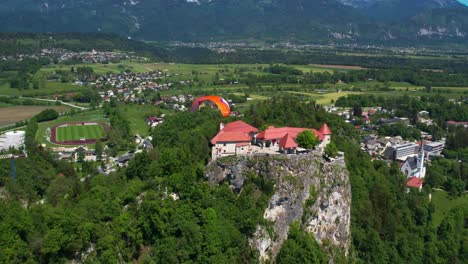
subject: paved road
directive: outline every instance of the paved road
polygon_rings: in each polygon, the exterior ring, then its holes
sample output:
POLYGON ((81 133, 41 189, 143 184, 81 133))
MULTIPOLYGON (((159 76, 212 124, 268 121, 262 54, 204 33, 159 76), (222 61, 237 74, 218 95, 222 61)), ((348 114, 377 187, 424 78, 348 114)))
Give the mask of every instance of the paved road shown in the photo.
MULTIPOLYGON (((54 103, 59 102, 64 105, 65 105, 82 110, 86 110, 90 108, 78 106, 70 103, 64 102, 60 100, 46 99, 30 97, 25 97, 21 96, 17 98, 26 99, 41 101, 52 102, 54 103)), ((0 95, 0 96, 5 97, 11 97, 13 96, 5 95, 0 95)))
POLYGON ((18 97, 24 99, 28 99, 40 101, 54 102, 59 102, 64 105, 65 105, 82 110, 86 110, 88 109, 87 107, 83 107, 75 105, 70 103, 64 102, 60 100, 46 99, 39 98, 27 97, 18 97))
MULTIPOLYGON (((70 103, 64 102, 60 100, 46 99, 30 97, 23 97, 21 96, 17 98, 26 99, 41 101, 51 102, 56 103, 57 101, 64 105, 82 110, 87 110, 90 108, 86 107, 83 107, 75 105, 70 103)), ((0 130, 1 129, 14 126, 16 124, 14 123, 6 125, 3 126, 0 126, 0 130)), ((0 95, 2 97, 10 97, 12 96, 6 95, 0 95)), ((17 129, 19 128, 14 128, 17 129)))

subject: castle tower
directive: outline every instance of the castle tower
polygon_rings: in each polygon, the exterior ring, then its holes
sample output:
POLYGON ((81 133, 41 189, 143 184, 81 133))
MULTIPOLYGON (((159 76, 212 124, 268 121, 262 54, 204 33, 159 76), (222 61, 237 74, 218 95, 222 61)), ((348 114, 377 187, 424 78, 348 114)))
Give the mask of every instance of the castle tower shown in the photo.
POLYGON ((324 135, 324 137, 323 141, 321 145, 322 148, 324 148, 331 142, 331 138, 332 132, 326 123, 324 123, 319 130, 320 133, 324 135))

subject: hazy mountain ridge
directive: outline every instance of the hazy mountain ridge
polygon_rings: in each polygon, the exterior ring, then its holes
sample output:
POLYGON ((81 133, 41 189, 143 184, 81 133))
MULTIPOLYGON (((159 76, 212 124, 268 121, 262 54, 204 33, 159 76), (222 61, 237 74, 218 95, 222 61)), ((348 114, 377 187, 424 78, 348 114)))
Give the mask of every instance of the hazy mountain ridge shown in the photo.
POLYGON ((0 31, 52 32, 111 32, 126 36, 150 40, 172 40, 195 41, 245 39, 250 38, 273 40, 297 40, 315 42, 337 41, 346 42, 385 42, 389 40, 405 42, 411 42, 415 40, 460 41, 467 40, 468 32, 467 25, 468 9, 454 0, 317 0, 152 0, 48 0, 39 2, 31 0, 6 0, 0 7, 0 31))

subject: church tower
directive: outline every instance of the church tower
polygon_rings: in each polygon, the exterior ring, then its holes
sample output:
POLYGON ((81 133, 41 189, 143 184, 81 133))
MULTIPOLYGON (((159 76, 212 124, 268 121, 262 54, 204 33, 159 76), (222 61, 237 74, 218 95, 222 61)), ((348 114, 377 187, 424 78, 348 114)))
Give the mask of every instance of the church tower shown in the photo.
POLYGON ((416 177, 420 178, 424 178, 426 173, 426 169, 424 165, 425 156, 424 147, 424 141, 422 141, 421 145, 420 152, 418 155, 418 172, 416 176, 416 177))

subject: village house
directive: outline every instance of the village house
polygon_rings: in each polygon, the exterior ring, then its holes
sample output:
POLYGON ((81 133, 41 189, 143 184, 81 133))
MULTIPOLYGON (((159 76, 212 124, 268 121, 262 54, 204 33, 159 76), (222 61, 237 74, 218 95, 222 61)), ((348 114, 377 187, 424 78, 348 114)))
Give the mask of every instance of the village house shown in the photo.
POLYGON ((446 124, 447 128, 449 126, 464 126, 462 127, 468 128, 468 122, 463 122, 451 121, 447 121, 446 124))
POLYGON ((80 157, 80 153, 83 153, 83 161, 96 161, 96 155, 95 150, 91 149, 88 149, 88 148, 84 146, 79 146, 81 147, 76 148, 74 152, 73 152, 71 156, 74 162, 75 160, 75 162, 79 161, 80 157))
POLYGON ((417 188, 420 192, 422 189, 424 181, 421 179, 416 177, 412 177, 407 181, 406 186, 408 187, 407 191, 408 193, 410 189, 408 188, 417 188))
POLYGON ((147 124, 151 127, 155 127, 160 124, 164 122, 164 118, 160 117, 152 116, 150 116, 146 118, 146 120, 147 124))

